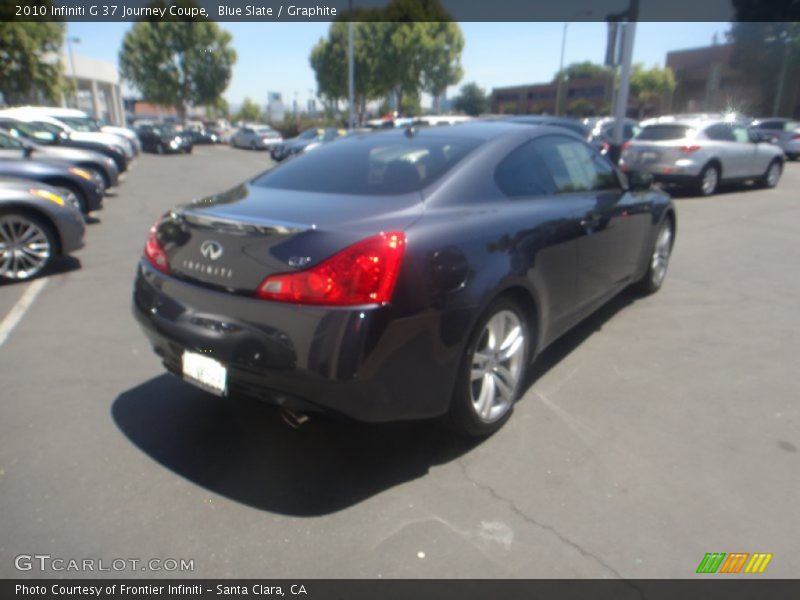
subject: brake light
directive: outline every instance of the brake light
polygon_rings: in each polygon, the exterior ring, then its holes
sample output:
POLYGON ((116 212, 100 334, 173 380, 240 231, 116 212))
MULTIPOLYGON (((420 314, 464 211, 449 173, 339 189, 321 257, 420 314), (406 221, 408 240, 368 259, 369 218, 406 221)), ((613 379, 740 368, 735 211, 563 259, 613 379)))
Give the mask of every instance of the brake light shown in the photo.
MULTIPOLYGON (((794 134, 791 138, 791 140, 799 140, 800 138, 800 134, 794 134)), ((771 138, 774 139, 776 138, 771 138)))
POLYGON ((684 154, 691 154, 701 149, 701 146, 697 145, 689 145, 687 146, 683 146, 679 147, 679 151, 684 154))
POLYGON ((170 271, 167 255, 158 238, 157 232, 160 220, 150 228, 144 250, 144 255, 153 267, 167 275, 170 271))
POLYGON ((609 144, 604 142, 601 146, 601 153, 604 154, 608 153, 609 149, 610 151, 610 146, 609 144))
POLYGON ((256 294, 262 299, 303 304, 342 306, 368 304, 382 304, 390 301, 400 269, 406 242, 405 234, 401 232, 385 232, 353 244, 310 269, 295 272, 272 275, 266 278, 258 288, 256 294))
POLYGON ((627 141, 623 143, 621 147, 621 150, 626 150, 631 147, 631 142, 629 141, 627 141))

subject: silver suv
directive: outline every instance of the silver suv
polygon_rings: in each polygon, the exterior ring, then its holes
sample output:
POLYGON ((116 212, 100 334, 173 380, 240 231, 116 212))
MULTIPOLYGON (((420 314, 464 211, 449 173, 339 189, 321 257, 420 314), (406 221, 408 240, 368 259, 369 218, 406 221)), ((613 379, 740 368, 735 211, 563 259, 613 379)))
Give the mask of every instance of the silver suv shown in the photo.
POLYGON ((676 117, 662 117, 643 122, 641 132, 624 145, 620 164, 624 171, 648 172, 659 182, 692 187, 699 193, 706 196, 715 193, 720 182, 755 180, 764 187, 776 187, 782 173, 784 157, 780 148, 768 142, 763 135, 747 128, 743 123, 722 119, 703 116, 698 118, 676 117))

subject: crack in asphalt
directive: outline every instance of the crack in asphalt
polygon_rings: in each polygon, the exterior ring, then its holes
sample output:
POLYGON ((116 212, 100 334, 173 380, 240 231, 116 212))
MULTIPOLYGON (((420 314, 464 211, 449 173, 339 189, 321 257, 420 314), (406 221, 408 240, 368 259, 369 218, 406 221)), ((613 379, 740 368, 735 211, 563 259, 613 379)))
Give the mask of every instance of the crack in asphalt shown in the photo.
POLYGON ((462 460, 457 460, 456 462, 467 480, 496 499, 504 503, 516 514, 526 522, 538 528, 549 532, 563 543, 575 549, 583 556, 591 559, 637 592, 640 598, 644 598, 643 590, 631 582, 599 556, 584 548, 578 543, 565 536, 551 525, 538 521, 523 511, 513 499, 505 497, 496 491, 491 485, 478 481, 471 475, 462 460))

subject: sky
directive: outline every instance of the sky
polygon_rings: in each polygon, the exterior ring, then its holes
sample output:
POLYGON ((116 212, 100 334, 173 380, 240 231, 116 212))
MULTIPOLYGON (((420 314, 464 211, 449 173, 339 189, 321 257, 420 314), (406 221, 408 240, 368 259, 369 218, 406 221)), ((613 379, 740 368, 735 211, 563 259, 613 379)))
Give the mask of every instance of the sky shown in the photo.
MULTIPOLYGON (((238 55, 231 83, 224 96, 233 107, 238 106, 246 96, 263 105, 269 92, 281 92, 286 105, 296 98, 302 107, 316 93, 316 81, 308 60, 312 46, 328 32, 329 23, 232 23, 219 23, 233 35, 233 43, 238 55)), ((468 22, 460 24, 465 40, 462 62, 464 77, 458 86, 448 89, 448 97, 456 96, 459 85, 474 81, 488 92, 497 87, 550 81, 558 68, 564 23, 555 22, 535 23, 468 22)), ((709 45, 715 32, 721 42, 730 24, 715 22, 642 22, 637 25, 634 49, 634 62, 664 66, 667 51, 709 45)), ((68 23, 68 36, 81 38, 73 47, 74 53, 116 63, 123 36, 132 23, 68 23)), ((564 65, 587 60, 602 63, 606 44, 606 24, 601 22, 572 22, 567 27, 564 65)))

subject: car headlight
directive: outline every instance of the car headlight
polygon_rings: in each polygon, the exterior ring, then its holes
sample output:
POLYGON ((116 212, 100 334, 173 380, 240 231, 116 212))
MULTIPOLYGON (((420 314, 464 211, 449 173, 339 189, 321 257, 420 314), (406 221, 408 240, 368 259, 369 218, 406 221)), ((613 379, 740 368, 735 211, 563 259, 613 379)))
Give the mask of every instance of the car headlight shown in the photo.
POLYGON ((71 173, 88 181, 92 179, 91 175, 88 171, 75 167, 71 167, 67 169, 71 173))
POLYGON ((30 194, 35 196, 55 203, 60 206, 64 206, 65 204, 64 199, 57 195, 47 190, 39 188, 32 188, 28 190, 30 194))
POLYGON ((169 143, 170 147, 174 149, 178 147, 179 143, 179 141, 178 139, 174 139, 169 143))

